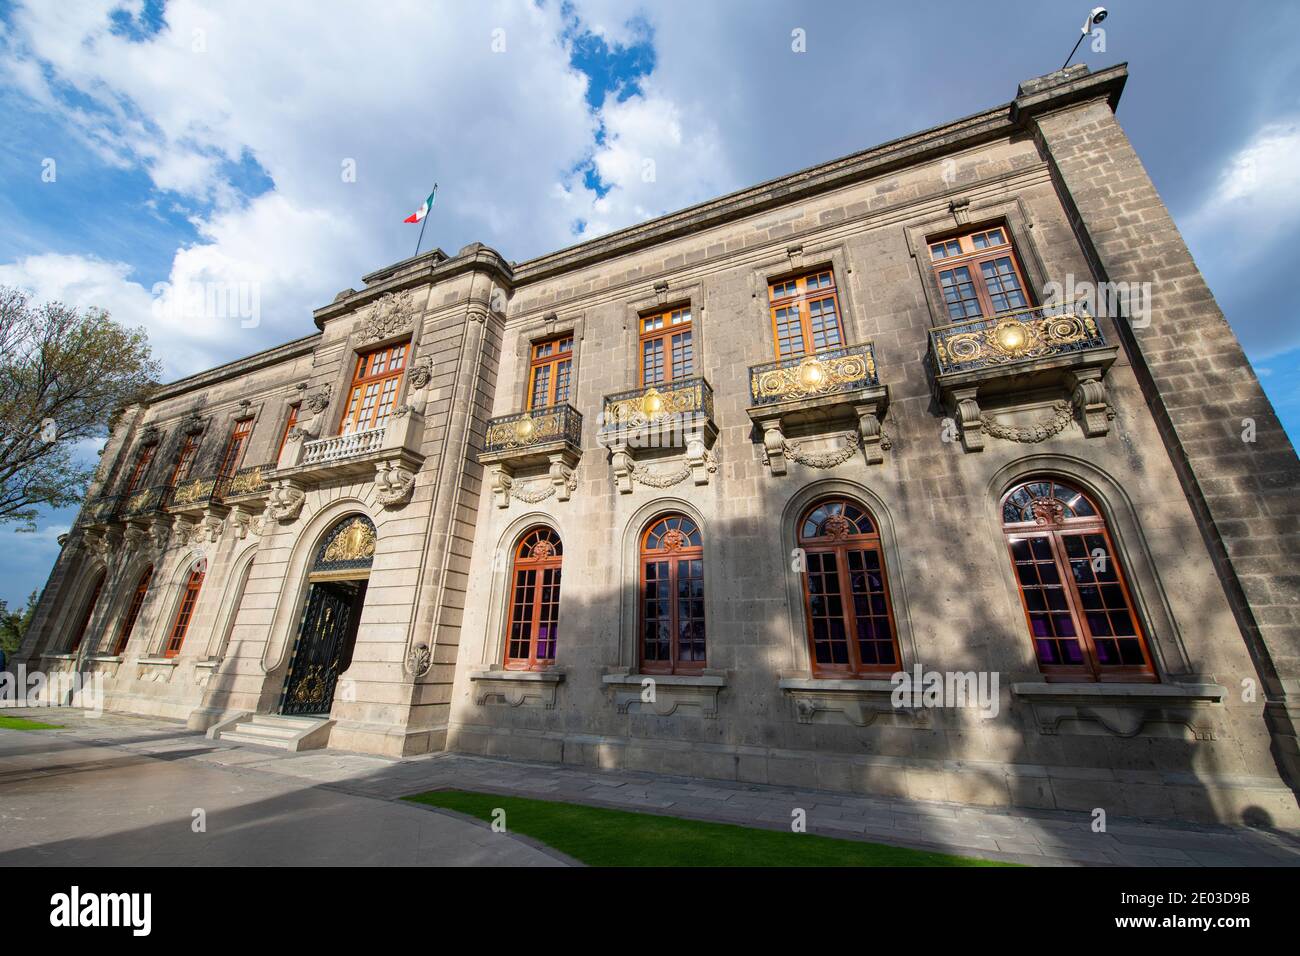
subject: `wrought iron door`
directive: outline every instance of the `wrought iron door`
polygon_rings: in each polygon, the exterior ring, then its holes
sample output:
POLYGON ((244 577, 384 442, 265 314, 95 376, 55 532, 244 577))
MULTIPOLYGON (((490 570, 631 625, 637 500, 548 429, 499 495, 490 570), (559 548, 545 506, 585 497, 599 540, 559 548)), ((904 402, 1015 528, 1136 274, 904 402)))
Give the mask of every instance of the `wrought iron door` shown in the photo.
POLYGON ((339 673, 349 666, 366 586, 365 581, 333 581, 312 583, 299 636, 295 646, 280 710, 284 715, 316 715, 329 713, 339 673))

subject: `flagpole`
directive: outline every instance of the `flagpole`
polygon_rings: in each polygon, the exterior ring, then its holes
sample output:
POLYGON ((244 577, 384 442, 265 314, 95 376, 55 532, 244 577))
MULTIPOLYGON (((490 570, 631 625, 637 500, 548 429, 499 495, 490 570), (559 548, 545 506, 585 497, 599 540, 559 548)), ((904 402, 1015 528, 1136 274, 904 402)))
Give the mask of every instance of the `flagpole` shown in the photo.
MULTIPOLYGON (((414 256, 418 256, 419 250, 421 244, 424 231, 432 211, 432 205, 421 222, 421 229, 417 240, 417 244, 414 256)), ((436 195, 437 183, 435 183, 432 195, 436 195)))

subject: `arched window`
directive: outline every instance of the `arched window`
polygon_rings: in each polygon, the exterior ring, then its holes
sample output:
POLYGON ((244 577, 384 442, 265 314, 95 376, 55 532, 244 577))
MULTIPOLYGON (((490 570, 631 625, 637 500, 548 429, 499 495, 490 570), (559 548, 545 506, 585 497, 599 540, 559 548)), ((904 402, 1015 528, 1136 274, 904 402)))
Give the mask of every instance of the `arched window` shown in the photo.
POLYGON ((703 558, 701 533, 693 520, 681 514, 671 514, 654 520, 642 536, 640 550, 641 572, 641 669, 647 673, 673 673, 699 671, 706 666, 703 558))
POLYGON ((805 557, 804 589, 805 606, 814 675, 837 676, 893 673, 899 669, 900 660, 878 531, 872 518, 861 506, 846 498, 820 500, 805 512, 798 527, 798 543, 805 557))
POLYGON ((178 655, 183 644, 203 583, 206 567, 206 562, 198 562, 191 570, 186 582, 165 649, 165 657, 174 657, 178 655))
POLYGON ((563 549, 559 536, 549 527, 537 527, 523 534, 515 551, 513 563, 510 626, 504 667, 515 670, 539 670, 554 663, 558 633, 558 621, 563 549))
POLYGON ((1002 520, 1036 656, 1044 675, 1090 680, 1155 680, 1154 671, 1141 627, 1104 519, 1094 504, 1082 491, 1060 481, 1043 478, 1016 485, 1002 500, 1002 520))
POLYGON ((105 581, 106 572, 101 571, 98 576, 76 627, 73 632, 72 640, 68 647, 68 653, 74 653, 78 650, 86 635, 105 581))
POLYGON ((109 652, 113 655, 122 655, 128 643, 139 615, 149 587, 154 570, 154 566, 150 565, 145 570, 139 579, 126 614, 123 620, 116 640, 109 652))

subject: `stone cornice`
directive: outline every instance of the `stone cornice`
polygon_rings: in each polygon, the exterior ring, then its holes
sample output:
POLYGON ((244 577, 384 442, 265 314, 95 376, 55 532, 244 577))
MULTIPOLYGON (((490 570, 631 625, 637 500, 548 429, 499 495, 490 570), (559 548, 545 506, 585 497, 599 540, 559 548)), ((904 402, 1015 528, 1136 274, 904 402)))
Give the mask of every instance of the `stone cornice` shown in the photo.
POLYGON ((321 337, 319 332, 178 380, 162 386, 150 396, 145 404, 152 407, 160 402, 234 378, 242 376, 313 351, 321 337))
POLYGON ((318 328, 323 329, 325 322, 353 312, 387 293, 425 285, 434 285, 473 271, 486 272, 507 288, 515 284, 511 265, 495 250, 481 243, 473 243, 461 249, 457 256, 447 259, 439 250, 410 259, 391 267, 377 271, 366 278, 377 278, 377 282, 360 291, 336 297, 334 302, 313 312, 313 318, 318 328))

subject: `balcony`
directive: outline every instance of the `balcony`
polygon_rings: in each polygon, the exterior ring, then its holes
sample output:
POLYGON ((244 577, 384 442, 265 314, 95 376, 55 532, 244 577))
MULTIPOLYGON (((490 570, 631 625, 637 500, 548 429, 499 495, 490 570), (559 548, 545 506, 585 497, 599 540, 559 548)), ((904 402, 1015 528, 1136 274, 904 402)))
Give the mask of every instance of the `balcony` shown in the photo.
POLYGON ((1038 442, 1065 429, 1073 418, 1072 407, 1078 409, 1082 431, 1089 437, 1107 434, 1112 416, 1102 379, 1117 357, 1117 347, 1108 346, 1094 318, 1083 310, 1042 307, 967 320, 930 330, 930 355, 939 401, 960 423, 962 443, 968 452, 982 450, 985 434, 1018 442, 1038 442), (981 406, 995 407, 1015 420, 1030 406, 1050 401, 1049 416, 1041 421, 1005 421, 986 412, 981 406), (1062 388, 1071 395, 1068 402, 1061 398, 1062 388))
POLYGON ((636 483, 664 489, 691 477, 695 485, 705 485, 718 468, 711 449, 717 437, 712 389, 703 377, 694 377, 605 396, 601 424, 597 437, 600 444, 610 450, 616 486, 621 493, 630 493, 636 483), (667 467, 655 467, 650 463, 666 461, 667 467))
POLYGON ((185 479, 172 488, 166 500, 167 509, 174 513, 202 512, 214 503, 219 503, 219 490, 222 480, 220 475, 211 475, 185 479))
POLYGON ((880 426, 888 403, 888 387, 880 385, 873 346, 869 343, 822 351, 750 367, 751 405, 747 412, 762 434, 765 462, 775 475, 785 474, 790 460, 814 468, 830 468, 848 461, 861 449, 868 464, 881 463, 888 441, 880 426))
POLYGON ((489 481, 498 507, 508 507, 512 497, 534 504, 553 495, 560 501, 568 500, 576 485, 574 471, 582 455, 582 415, 566 403, 493 418, 487 424, 483 449, 477 460, 489 468, 489 481))
POLYGON ((92 525, 105 525, 116 519, 124 496, 120 494, 102 495, 89 504, 81 519, 83 524, 92 525))
POLYGON ((375 483, 377 500, 387 508, 399 507, 409 501, 413 492, 415 475, 423 463, 424 415, 408 406, 400 406, 383 426, 324 438, 291 437, 282 452, 274 470, 264 469, 260 478, 254 478, 251 470, 245 477, 248 496, 259 493, 252 491, 264 477, 268 487, 265 493, 271 518, 282 521, 294 520, 300 512, 307 489, 321 484, 371 479, 375 483))
POLYGON ((124 495, 118 511, 118 517, 125 519, 146 519, 163 513, 169 489, 167 485, 154 485, 156 486, 140 490, 130 495, 124 495))

